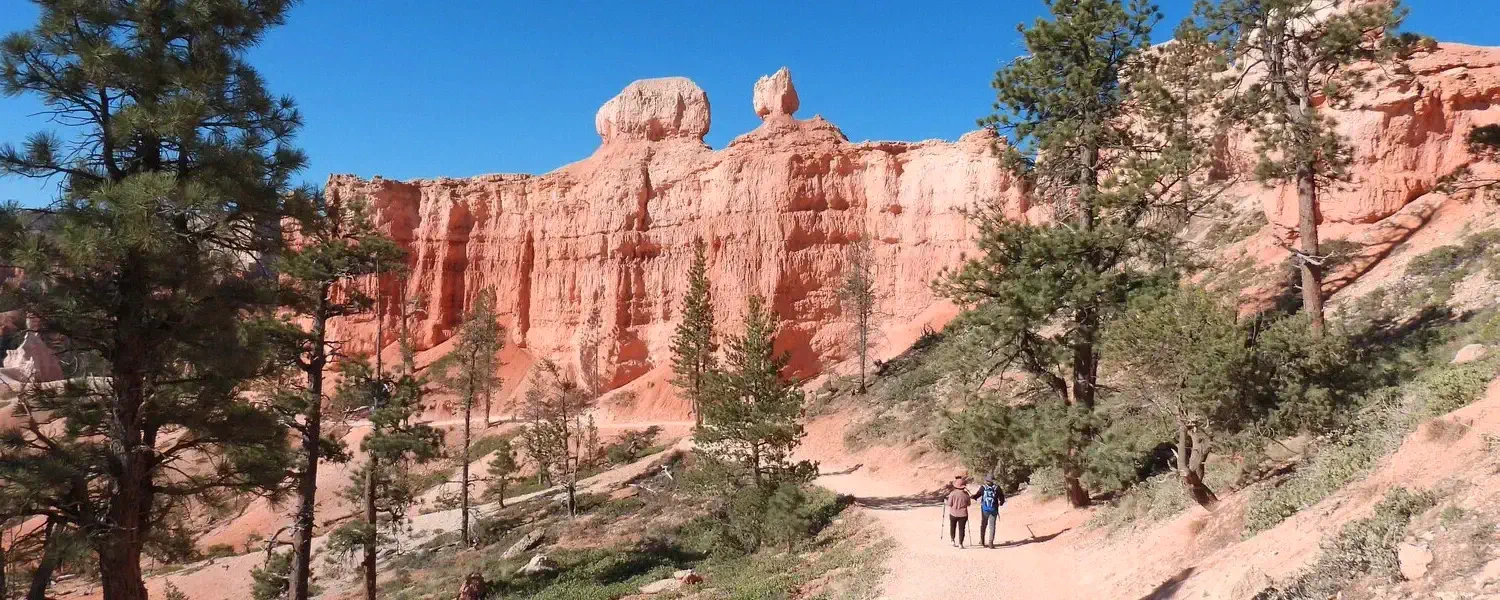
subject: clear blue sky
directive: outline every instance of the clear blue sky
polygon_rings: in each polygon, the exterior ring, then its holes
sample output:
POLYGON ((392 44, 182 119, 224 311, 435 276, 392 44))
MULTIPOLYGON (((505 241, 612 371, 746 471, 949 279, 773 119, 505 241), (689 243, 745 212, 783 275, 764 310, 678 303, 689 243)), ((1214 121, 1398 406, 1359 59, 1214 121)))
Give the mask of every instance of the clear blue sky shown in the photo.
MULTIPOLYGON (((598 107, 634 79, 686 75, 707 91, 713 111, 708 143, 717 148, 759 124, 751 108, 752 82, 784 65, 791 69, 801 100, 800 117, 823 114, 854 140, 954 138, 974 128, 975 119, 987 113, 993 96, 988 85, 995 69, 1021 52, 1014 26, 1043 12, 1040 0, 917 3, 834 1, 691 2, 682 0, 615 2, 452 0, 306 0, 251 56, 275 93, 295 96, 308 122, 299 139, 312 161, 302 178, 319 183, 330 173, 378 174, 396 179, 506 172, 543 173, 586 156, 599 145, 592 121, 598 107)), ((1494 0, 1407 0, 1412 12, 1406 28, 1449 41, 1500 46, 1500 15, 1478 6, 1494 0)), ((0 140, 14 142, 51 125, 31 115, 39 106, 34 99, 0 97, 0 140)), ((38 205, 53 196, 53 186, 27 180, 0 179, 0 197, 38 205)), ((31 27, 37 14, 28 1, 0 0, 0 33, 31 27)), ((1167 19, 1157 37, 1165 40, 1191 0, 1162 0, 1167 19)))

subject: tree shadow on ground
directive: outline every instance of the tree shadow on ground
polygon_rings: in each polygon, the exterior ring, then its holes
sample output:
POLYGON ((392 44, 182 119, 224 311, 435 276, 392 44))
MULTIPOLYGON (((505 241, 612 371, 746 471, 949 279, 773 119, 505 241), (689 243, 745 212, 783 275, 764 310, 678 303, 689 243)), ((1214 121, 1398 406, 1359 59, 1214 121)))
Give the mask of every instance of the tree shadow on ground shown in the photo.
POLYGON ((941 505, 945 495, 943 491, 931 491, 914 494, 899 496, 871 497, 855 498, 852 504, 865 508, 875 510, 904 510, 928 506, 941 505))
POLYGON ((1065 528, 1054 533, 1040 536, 1036 536, 1020 540, 1015 540, 993 545, 993 549, 999 549, 1012 548, 1050 541, 1069 531, 1072 528, 1065 528))
POLYGON ((862 462, 840 471, 824 473, 819 474, 820 477, 848 475, 853 473, 860 469, 864 466, 862 462))
POLYGON ((1140 600, 1169 600, 1175 597, 1187 579, 1195 573, 1195 567, 1188 567, 1179 572, 1175 575, 1160 584, 1149 593, 1142 597, 1140 600))

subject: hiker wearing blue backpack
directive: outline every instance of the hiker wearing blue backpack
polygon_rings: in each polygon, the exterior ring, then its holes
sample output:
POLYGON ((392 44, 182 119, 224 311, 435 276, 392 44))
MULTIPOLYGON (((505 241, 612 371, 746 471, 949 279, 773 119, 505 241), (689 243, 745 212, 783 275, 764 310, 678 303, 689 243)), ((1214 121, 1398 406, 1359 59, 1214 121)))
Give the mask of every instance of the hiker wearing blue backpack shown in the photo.
POLYGON ((982 486, 971 498, 980 501, 981 522, 979 539, 982 545, 987 548, 993 548, 997 526, 998 508, 1006 502, 1003 492, 996 483, 993 475, 987 475, 982 486))

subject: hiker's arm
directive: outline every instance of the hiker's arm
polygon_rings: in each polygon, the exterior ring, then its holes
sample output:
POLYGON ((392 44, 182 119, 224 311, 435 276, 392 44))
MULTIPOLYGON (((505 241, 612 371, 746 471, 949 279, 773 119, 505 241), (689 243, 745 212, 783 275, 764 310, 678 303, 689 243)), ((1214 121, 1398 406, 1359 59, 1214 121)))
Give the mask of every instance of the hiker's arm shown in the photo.
POLYGON ((971 497, 972 500, 976 500, 980 498, 983 492, 983 488, 981 486, 971 497))

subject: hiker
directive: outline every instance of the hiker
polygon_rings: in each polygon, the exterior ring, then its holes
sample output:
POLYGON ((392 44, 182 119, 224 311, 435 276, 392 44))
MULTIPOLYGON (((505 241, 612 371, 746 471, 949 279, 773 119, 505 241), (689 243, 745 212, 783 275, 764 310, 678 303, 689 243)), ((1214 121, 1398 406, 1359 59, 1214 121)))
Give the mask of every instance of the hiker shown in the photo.
POLYGON ((949 523, 949 533, 953 546, 962 549, 964 545, 968 518, 968 509, 971 498, 966 488, 966 481, 963 475, 958 475, 950 485, 952 489, 945 503, 945 508, 949 523))
POLYGON ((986 475, 984 483, 971 498, 980 501, 981 519, 981 544, 986 548, 993 548, 997 526, 998 508, 1005 503, 1005 496, 992 475, 986 475))

